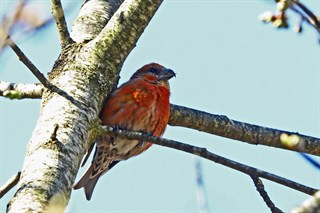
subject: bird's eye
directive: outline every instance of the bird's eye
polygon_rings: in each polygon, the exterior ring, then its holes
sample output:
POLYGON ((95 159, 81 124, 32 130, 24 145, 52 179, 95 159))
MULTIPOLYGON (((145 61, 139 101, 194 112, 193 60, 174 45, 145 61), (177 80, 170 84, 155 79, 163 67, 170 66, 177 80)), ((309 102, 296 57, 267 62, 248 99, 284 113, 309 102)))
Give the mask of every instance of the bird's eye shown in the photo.
POLYGON ((148 71, 156 75, 157 75, 161 72, 159 70, 153 67, 148 71))

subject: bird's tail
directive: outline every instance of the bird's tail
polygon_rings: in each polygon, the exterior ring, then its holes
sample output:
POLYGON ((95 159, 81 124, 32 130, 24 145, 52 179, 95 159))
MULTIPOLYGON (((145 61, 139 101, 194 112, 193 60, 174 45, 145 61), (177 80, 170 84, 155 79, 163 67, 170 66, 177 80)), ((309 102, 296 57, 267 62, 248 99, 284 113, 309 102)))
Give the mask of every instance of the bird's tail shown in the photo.
MULTIPOLYGON (((74 189, 78 189, 83 187, 84 189, 87 200, 90 200, 96 184, 100 177, 102 175, 108 171, 120 161, 109 158, 107 154, 109 150, 109 143, 107 143, 102 139, 101 138, 96 140, 96 148, 93 159, 90 166, 89 167, 85 173, 81 178, 73 187, 74 189)), ((93 148, 93 144, 88 150, 87 154, 82 165, 82 167, 87 160, 93 148)))
POLYGON ((97 182, 99 179, 101 175, 101 173, 94 176, 92 176, 93 167, 92 163, 89 168, 88 168, 86 172, 82 177, 73 187, 75 189, 79 189, 83 187, 85 192, 86 198, 88 200, 90 200, 92 196, 93 191, 97 182))

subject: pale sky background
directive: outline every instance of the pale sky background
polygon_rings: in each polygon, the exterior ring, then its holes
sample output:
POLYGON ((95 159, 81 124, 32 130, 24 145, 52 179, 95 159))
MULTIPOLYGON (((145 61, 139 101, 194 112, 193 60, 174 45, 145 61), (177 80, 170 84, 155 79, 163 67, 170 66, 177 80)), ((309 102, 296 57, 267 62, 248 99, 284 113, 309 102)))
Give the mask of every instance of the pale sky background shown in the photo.
MULTIPOLYGON (((301 36, 291 30, 277 30, 258 21, 259 14, 267 10, 274 11, 276 7, 274 1, 256 0, 241 0, 237 1, 225 0, 165 0, 123 66, 120 83, 126 81, 134 71, 149 62, 157 62, 174 70, 177 74, 177 78, 171 80, 172 103, 227 116, 232 119, 268 127, 296 132, 320 138, 320 50, 315 30, 306 25, 301 36)), ((87 201, 82 190, 73 191, 67 212, 198 212, 195 183, 194 156, 164 147, 154 146, 149 150, 140 156, 119 164, 99 180, 91 201, 87 201)), ((262 169, 315 188, 320 188, 320 176, 318 171, 295 153, 263 146, 254 146, 188 129, 168 126, 164 137, 207 148, 210 151, 228 158, 262 169)), ((39 113, 40 100, 26 100, 16 101, 0 98, 1 115, 0 150, 0 185, 2 185, 22 167, 26 146, 36 123, 39 113)), ((249 176, 203 159, 202 165, 210 212, 270 212, 255 188, 249 176)), ((28 39, 21 40, 18 44, 35 65, 44 73, 50 70, 59 53, 59 43, 55 25, 51 26, 28 39)), ((8 48, 0 57, 0 70, 1 80, 11 82, 33 83, 38 81, 8 48)), ((303 202, 308 196, 302 193, 268 181, 264 181, 266 189, 276 206, 286 212, 303 202)), ((72 4, 77 8, 67 16, 69 28, 77 14, 80 1, 62 1, 65 5, 72 4)), ((44 14, 50 10, 49 0, 35 0, 31 1, 38 6, 44 14)), ((6 205, 15 193, 12 189, 0 202, 0 212, 5 212, 6 205)), ((320 1, 302 1, 319 15, 320 11, 320 1)), ((0 14, 5 13, 13 1, 0 0, 0 14)), ((290 13, 291 27, 298 17, 290 13)), ((78 174, 77 181, 84 172, 87 165, 78 174)))

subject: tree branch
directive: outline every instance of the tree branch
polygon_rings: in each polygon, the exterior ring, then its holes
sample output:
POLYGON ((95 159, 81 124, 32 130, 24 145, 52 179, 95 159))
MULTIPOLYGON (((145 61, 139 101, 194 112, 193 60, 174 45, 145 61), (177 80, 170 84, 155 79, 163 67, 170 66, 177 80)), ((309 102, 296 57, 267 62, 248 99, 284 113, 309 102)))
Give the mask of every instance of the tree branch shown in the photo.
POLYGON ((315 194, 304 202, 303 203, 301 206, 295 208, 290 212, 293 213, 316 213, 320 212, 320 191, 317 191, 315 194))
POLYGON ((273 14, 273 13, 268 11, 260 15, 260 20, 266 23, 272 23, 272 25, 276 28, 289 28, 288 17, 286 14, 287 10, 289 9, 300 16, 300 19, 294 28, 294 31, 298 33, 302 32, 302 24, 304 21, 310 25, 312 27, 318 32, 318 36, 320 36, 320 18, 317 16, 303 4, 298 0, 276 0, 277 4, 277 13, 273 14))
POLYGON ((264 188, 264 186, 262 180, 255 176, 251 176, 252 179, 256 188, 260 195, 263 199, 266 204, 270 209, 272 213, 282 213, 283 211, 276 207, 268 195, 264 188))
POLYGON ((0 199, 9 191, 17 184, 20 178, 21 172, 19 171, 16 175, 9 179, 0 189, 0 199))
POLYGON ((228 167, 241 172, 250 176, 254 176, 264 178, 277 183, 299 191, 310 195, 314 194, 318 190, 298 183, 287 179, 262 170, 251 167, 223 157, 210 152, 206 149, 186 144, 176 141, 158 137, 151 136, 140 132, 135 132, 124 130, 117 129, 107 126, 95 125, 91 130, 91 142, 95 138, 99 136, 104 136, 108 135, 120 137, 126 139, 134 140, 147 141, 159 145, 175 149, 196 155, 214 162, 228 167))
POLYGON ((194 167, 195 169, 196 183, 196 187, 197 201, 198 205, 199 213, 209 213, 209 207, 208 205, 206 192, 203 177, 202 168, 200 158, 196 158, 194 167))
POLYGON ((63 8, 61 4, 60 0, 51 0, 51 11, 53 16, 55 20, 59 35, 62 49, 63 49, 72 42, 72 40, 69 34, 66 21, 65 18, 63 8))
POLYGON ((309 18, 305 18, 310 22, 308 23, 312 24, 317 31, 320 32, 320 22, 317 16, 303 4, 298 0, 292 0, 292 4, 293 3, 306 14, 310 17, 309 18))
POLYGON ((83 4, 79 14, 76 20, 74 21, 71 36, 73 40, 79 43, 82 42, 89 41, 95 38, 107 24, 111 17, 117 10, 123 2, 125 0, 108 0, 110 1, 102 0, 86 0, 83 4), (91 15, 94 13, 96 15, 91 15), (96 27, 91 27, 94 25, 96 27))
POLYGON ((15 8, 11 17, 7 17, 7 16, 4 17, 0 27, 0 53, 5 46, 6 46, 7 42, 8 35, 10 35, 10 33, 14 25, 15 25, 21 14, 26 2, 26 0, 20 0, 15 8))
MULTIPOLYGON (((32 8, 25 11, 24 12, 25 7, 23 7, 23 10, 17 15, 17 10, 19 10, 19 8, 16 9, 12 19, 8 19, 10 18, 5 17, 3 22, 1 26, 0 41, 0 54, 1 54, 7 44, 7 40, 6 39, 8 34, 17 38, 20 40, 23 40, 29 37, 34 35, 42 30, 55 21, 54 17, 52 15, 48 17, 44 18, 43 18, 37 14, 36 19, 34 19, 26 20, 25 17, 29 17, 31 13, 33 13, 36 11, 32 11, 32 8), (19 26, 19 31, 15 32, 13 35, 11 34, 11 30, 7 30, 5 29, 10 29, 21 21, 25 24, 28 25, 21 29, 21 31, 19 26), (15 20, 14 22, 12 21, 15 20)), ((76 8, 73 0, 73 2, 68 3, 64 10, 65 13, 72 12, 70 11, 76 9, 76 8)), ((26 0, 23 1, 27 2, 26 0)), ((21 3, 22 0, 20 0, 21 3)), ((36 7, 35 10, 37 10, 36 7)))
POLYGON ((300 153, 303 158, 311 165, 315 167, 316 169, 320 170, 320 162, 318 161, 317 161, 306 154, 302 153, 300 153))
MULTIPOLYGON (((26 56, 22 51, 14 42, 10 37, 9 35, 7 39, 9 45, 14 51, 17 55, 19 57, 20 61, 24 63, 34 75, 50 92, 54 92, 60 95, 65 98, 71 102, 75 105, 79 107, 80 107, 80 103, 66 92, 55 85, 54 85, 46 79, 46 78, 37 68, 26 56)), ((14 97, 16 94, 14 93, 13 95, 9 95, 14 97)))
POLYGON ((43 87, 42 84, 29 84, 13 83, 9 83, 2 81, 0 81, 0 96, 6 97, 12 99, 23 99, 27 98, 32 99, 40 99, 42 95, 43 91, 43 87))
MULTIPOLYGON (((210 114, 205 112, 181 106, 171 104, 171 113, 169 125, 174 126, 180 126, 189 128, 232 139, 256 145, 263 145, 290 150, 309 153, 315 155, 320 155, 320 139, 313 137, 291 132, 269 128, 232 120, 225 116, 221 115, 210 114), (302 146, 287 146, 280 140, 280 136, 284 133, 289 135, 296 134, 300 138, 302 146)), ((42 90, 41 85, 28 85, 18 84, 19 86, 14 87, 13 95, 8 92, 8 96, 12 98, 22 99, 25 98, 41 98, 42 90), (18 93, 17 97, 11 97, 18 93)), ((10 83, 0 82, 0 96, 5 96, 4 93, 9 88, 10 83)))
POLYGON ((11 38, 12 37, 8 36, 7 41, 9 45, 12 49, 17 55, 18 56, 20 61, 25 64, 34 75, 45 87, 49 88, 51 85, 50 83, 45 77, 37 68, 27 57, 22 51, 11 38))
POLYGON ((320 155, 320 139, 318 138, 307 136, 296 133, 259 126, 233 120, 232 120, 225 116, 211 114, 201 111, 181 106, 171 105, 171 114, 169 124, 173 126, 181 126, 194 129, 212 134, 245 142, 256 145, 263 145, 290 150, 309 153, 315 155, 320 155), (284 133, 289 135, 296 134, 301 140, 298 146, 288 148, 286 145, 281 142, 280 137, 284 133))

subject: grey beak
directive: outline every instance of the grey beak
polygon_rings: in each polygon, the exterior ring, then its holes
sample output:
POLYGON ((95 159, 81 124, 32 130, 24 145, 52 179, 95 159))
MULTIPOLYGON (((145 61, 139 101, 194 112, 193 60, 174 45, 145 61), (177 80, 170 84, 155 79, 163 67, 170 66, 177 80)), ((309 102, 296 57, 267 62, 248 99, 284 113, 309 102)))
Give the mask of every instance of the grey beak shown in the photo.
POLYGON ((165 69, 161 71, 158 76, 158 80, 168 80, 172 78, 172 77, 176 77, 176 74, 173 70, 169 69, 165 69))

